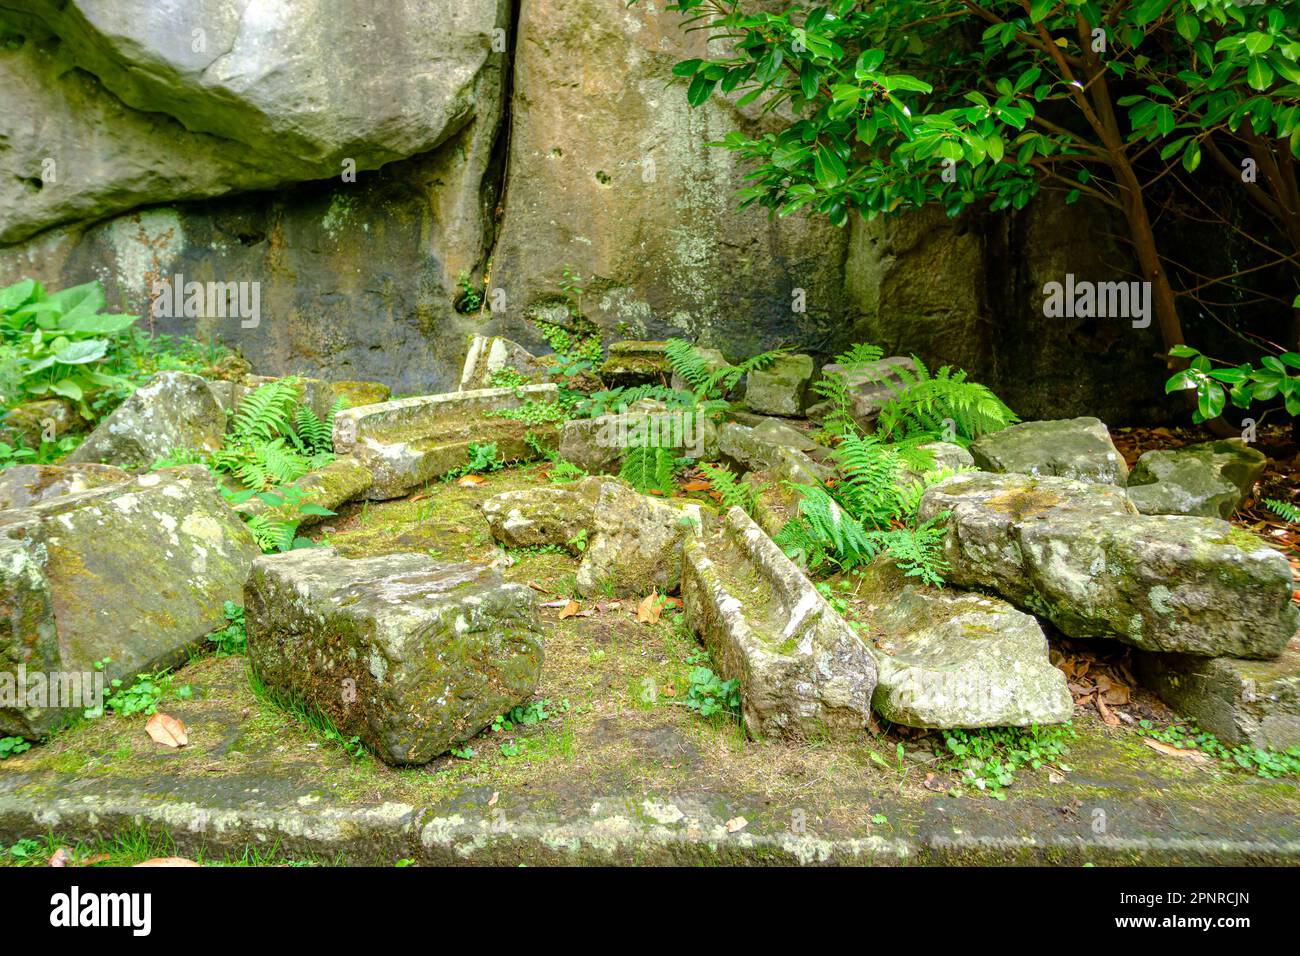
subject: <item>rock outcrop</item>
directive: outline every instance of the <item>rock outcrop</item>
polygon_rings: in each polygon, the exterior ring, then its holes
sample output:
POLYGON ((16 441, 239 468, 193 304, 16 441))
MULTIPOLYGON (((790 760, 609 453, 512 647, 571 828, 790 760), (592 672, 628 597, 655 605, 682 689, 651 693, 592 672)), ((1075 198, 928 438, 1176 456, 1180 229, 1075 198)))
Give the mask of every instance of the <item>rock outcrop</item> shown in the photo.
POLYGON ((131 480, 129 473, 116 466, 93 464, 48 465, 25 464, 11 467, 0 473, 0 510, 29 507, 54 498, 131 480))

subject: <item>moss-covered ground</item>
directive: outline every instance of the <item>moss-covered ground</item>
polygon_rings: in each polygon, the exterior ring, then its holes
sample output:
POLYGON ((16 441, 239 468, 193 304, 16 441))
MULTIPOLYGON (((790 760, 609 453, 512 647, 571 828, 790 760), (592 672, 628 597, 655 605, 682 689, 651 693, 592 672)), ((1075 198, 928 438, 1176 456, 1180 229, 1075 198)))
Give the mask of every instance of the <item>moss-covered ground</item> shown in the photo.
MULTIPOLYGON (((999 800, 968 784, 953 759, 936 755, 938 736, 883 728, 852 743, 748 741, 733 717, 703 718, 686 705, 692 672, 703 652, 670 602, 656 623, 637 623, 637 600, 574 594, 577 559, 559 551, 513 552, 502 574, 538 590, 546 632, 545 666, 534 700, 545 702, 543 720, 479 734, 461 751, 416 768, 393 769, 254 695, 243 657, 202 656, 178 671, 173 687, 190 686, 190 697, 164 699, 161 709, 185 722, 191 743, 179 751, 157 745, 146 735, 143 716, 82 721, 22 755, 0 761, 0 843, 26 838, 72 843, 115 838, 85 821, 124 815, 49 813, 39 821, 15 806, 72 806, 81 798, 135 805, 249 807, 311 815, 321 808, 432 808, 421 819, 461 819, 466 813, 545 814, 571 819, 597 796, 626 800, 631 828, 657 826, 658 802, 681 794, 725 820, 746 817, 738 833, 814 833, 845 840, 900 840, 933 846, 976 833, 995 839, 992 859, 1020 860, 1019 847, 1051 833, 1057 844, 1104 847, 1108 835, 1157 845, 1162 841, 1276 846, 1262 857, 1280 860, 1300 847, 1300 790, 1295 779, 1266 780, 1218 762, 1167 756, 1146 745, 1138 725, 1106 726, 1092 710, 1077 712, 1067 754, 1038 768, 1022 768, 999 800), (576 599, 580 613, 562 618, 559 602, 576 599)), ((419 550, 447 560, 502 561, 477 505, 493 493, 545 480, 543 465, 492 472, 480 485, 439 482, 405 500, 349 506, 312 533, 349 557, 419 550)), ((396 862, 410 851, 371 840, 363 847, 346 834, 316 837, 283 853, 263 842, 253 859, 396 862)), ((211 856, 248 860, 218 823, 196 827, 193 812, 136 815, 187 829, 186 847, 212 845, 211 856)), ((1113 861, 1147 858, 1122 840, 1113 861)), ((989 861, 989 852, 970 850, 970 860, 989 861)), ((296 832, 278 816, 280 831, 296 832)))

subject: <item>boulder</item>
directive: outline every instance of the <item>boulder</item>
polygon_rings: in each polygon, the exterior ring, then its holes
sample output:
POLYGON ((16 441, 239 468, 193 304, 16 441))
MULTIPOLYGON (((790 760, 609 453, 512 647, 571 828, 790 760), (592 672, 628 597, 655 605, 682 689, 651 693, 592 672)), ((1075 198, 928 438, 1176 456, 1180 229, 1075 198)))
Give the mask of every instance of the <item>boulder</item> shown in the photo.
POLYGON ((666 343, 662 341, 623 341, 611 343, 608 347, 608 355, 600 370, 601 380, 609 387, 629 387, 648 384, 667 385, 671 380, 673 370, 665 352, 666 343))
POLYGON ((88 464, 54 465, 23 464, 11 467, 0 473, 0 510, 29 507, 44 501, 102 486, 115 484, 131 480, 131 475, 123 469, 110 465, 88 464))
POLYGON ((472 564, 441 564, 421 554, 395 554, 355 560, 342 559, 330 548, 314 548, 257 559, 244 592, 249 661, 255 674, 273 695, 311 707, 329 718, 345 739, 356 736, 386 762, 396 765, 423 764, 478 733, 497 716, 524 702, 535 690, 543 662, 543 642, 534 593, 526 586, 504 582, 493 568, 472 564))
POLYGON ((467 464, 470 445, 496 442, 500 458, 508 460, 529 458, 535 453, 525 439, 531 430, 519 421, 491 416, 492 412, 516 408, 528 401, 553 402, 559 397, 554 383, 513 388, 484 389, 415 397, 342 410, 336 415, 333 435, 336 454, 353 456, 372 473, 374 480, 366 495, 374 501, 397 497, 467 464))
POLYGON ((1194 720, 1201 729, 1212 733, 1225 743, 1283 750, 1300 746, 1300 634, 1289 643, 1278 660, 1264 661, 1141 652, 1134 655, 1134 671, 1141 682, 1160 696, 1179 715, 1194 720))
POLYGON ((699 504, 670 504, 640 493, 622 479, 594 479, 600 483, 595 500, 592 533, 577 573, 577 587, 588 596, 610 591, 616 596, 644 595, 656 590, 661 593, 676 592, 681 582, 683 540, 702 525, 703 517, 699 504))
POLYGON ((217 450, 222 445, 227 423, 226 415, 206 380, 196 375, 177 371, 158 372, 100 423, 88 437, 66 460, 71 463, 106 463, 132 469, 146 468, 156 459, 180 448, 207 454, 217 450))
POLYGON ((360 497, 368 490, 373 481, 373 476, 368 468, 353 456, 343 456, 316 470, 312 471, 293 482, 291 487, 303 493, 298 505, 283 504, 272 507, 259 497, 253 497, 235 507, 236 512, 246 515, 264 515, 281 520, 296 521, 301 529, 323 521, 326 517, 301 512, 301 505, 314 505, 331 510, 360 497))
POLYGON ((782 551, 740 508, 732 508, 712 535, 687 537, 683 557, 682 595, 686 620, 708 649, 721 678, 740 680, 743 718, 749 734, 757 738, 818 739, 828 735, 856 737, 867 727, 877 676, 874 658, 852 628, 836 613, 797 566, 782 551))
MULTIPOLYGON (((917 368, 913 358, 901 356, 892 356, 846 369, 835 362, 824 366, 822 372, 823 377, 838 376, 843 378, 852 406, 852 417, 865 432, 873 432, 881 410, 901 391, 903 383, 900 371, 915 375, 917 368)), ((808 409, 808 418, 819 420, 832 409, 829 401, 817 403, 808 409)))
POLYGON ((1128 478, 1128 496, 1143 514, 1173 514, 1228 518, 1248 495, 1267 467, 1267 457, 1238 439, 1228 439, 1191 445, 1173 450, 1153 450, 1142 455, 1128 478))
POLYGON ((480 506, 494 540, 506 548, 564 547, 577 556, 586 545, 583 533, 590 533, 595 523, 595 506, 601 484, 600 480, 585 479, 568 488, 552 487, 537 487, 499 493, 484 501, 480 506))
POLYGON ((1097 418, 1082 417, 1070 420, 1038 421, 1025 422, 982 437, 971 443, 970 450, 976 466, 984 471, 1068 478, 1083 481, 1123 486, 1128 478, 1128 465, 1113 444, 1106 426, 1097 418))
POLYGON ((703 513, 698 503, 670 503, 642 494, 623 479, 593 475, 564 488, 544 487, 505 492, 487 499, 481 507, 494 540, 505 547, 559 547, 583 558, 576 575, 578 589, 589 596, 605 592, 623 596, 675 592, 681 581, 682 539, 703 524, 703 513))
POLYGON ((1296 629, 1298 614, 1291 601, 1291 570, 1286 558, 1257 537, 1217 519, 1183 516, 1140 516, 1121 488, 1067 479, 973 472, 950 477, 926 490, 917 515, 921 521, 949 512, 944 552, 951 584, 997 593, 1018 606, 1049 620, 1071 638, 1113 638, 1147 650, 1251 658, 1276 658, 1296 629))
POLYGON ((430 7, 419 0, 395 0, 379 7, 353 0, 329 10, 310 0, 284 0, 265 13, 203 0, 178 0, 161 8, 150 0, 32 0, 10 30, 20 40, 7 54, 14 79, 1 133, 9 146, 4 190, 0 190, 0 242, 13 242, 57 222, 92 219, 159 201, 202 198, 367 170, 435 149, 474 120, 481 75, 499 70, 508 11, 500 0, 464 0, 430 7), (57 188, 31 188, 46 157, 55 157, 57 188), (372 55, 379 45, 390 51, 381 64, 372 55))
MULTIPOLYGON (((178 664, 190 647, 227 622, 222 608, 226 601, 238 602, 253 559, 260 553, 249 532, 225 502, 214 479, 204 467, 188 466, 146 474, 127 482, 99 487, 0 514, 0 616, 0 673, 52 673, 128 681, 139 673, 178 664), (94 667, 108 658, 101 672, 94 667)), ((71 706, 38 706, 0 711, 0 736, 11 733, 34 737, 51 732, 99 701, 82 700, 71 706)))
POLYGON ((775 472, 781 480, 809 484, 816 483, 828 474, 827 469, 812 459, 803 449, 810 442, 806 435, 788 427, 778 428, 761 425, 750 427, 731 422, 723 425, 719 432, 718 452, 747 470, 775 472))
POLYGON ((1064 673, 1050 664, 1047 640, 1037 620, 997 598, 946 588, 942 590, 903 582, 897 573, 891 587, 874 597, 868 610, 878 677, 872 704, 877 713, 893 723, 922 728, 968 728, 1062 723, 1072 716, 1073 704, 1064 673))
POLYGON ((0 422, 0 438, 10 444, 22 444, 32 448, 39 448, 42 442, 56 440, 81 426, 83 422, 70 403, 62 399, 45 399, 20 404, 6 412, 0 422))
POLYGON ((803 415, 807 393, 817 367, 810 356, 802 354, 787 354, 779 357, 764 369, 749 372, 746 377, 745 404, 750 411, 765 414, 793 417, 803 415))

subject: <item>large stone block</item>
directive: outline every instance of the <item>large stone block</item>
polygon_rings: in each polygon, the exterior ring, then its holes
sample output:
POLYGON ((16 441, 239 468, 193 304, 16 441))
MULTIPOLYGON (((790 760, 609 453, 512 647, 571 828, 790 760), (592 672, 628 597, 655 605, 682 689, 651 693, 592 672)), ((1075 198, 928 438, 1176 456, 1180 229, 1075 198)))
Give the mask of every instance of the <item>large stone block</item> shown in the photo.
POLYGON ((747 729, 756 737, 803 739, 860 733, 868 724, 877 675, 876 662, 860 638, 820 595, 810 580, 742 510, 733 507, 715 533, 687 537, 683 557, 682 597, 687 620, 709 650, 721 677, 741 682, 743 715, 747 729))
POLYGON ((115 484, 131 480, 129 473, 115 466, 94 464, 47 465, 27 464, 11 467, 0 473, 0 510, 29 507, 47 500, 88 490, 92 488, 115 484))
MULTIPOLYGON (((143 671, 178 663, 188 648, 225 623, 224 601, 238 602, 253 559, 260 553, 250 534, 223 499, 213 478, 203 467, 189 466, 142 475, 134 480, 49 500, 28 508, 0 512, 0 548, 4 552, 0 604, 0 670, 11 673, 21 666, 28 672, 93 673, 95 664, 109 658, 103 678, 128 680, 143 671)), ((31 707, 0 711, 0 732, 35 736, 50 732, 81 712, 75 707, 31 707)))
POLYGON ((981 437, 971 444, 970 451, 976 466, 985 471, 1017 473, 1047 477, 1062 477, 1085 481, 1123 486, 1128 478, 1128 465, 1113 444, 1106 426, 1096 418, 1083 417, 1070 420, 1024 422, 981 437))
POLYGON ((1082 638, 1114 638, 1147 650, 1251 658, 1276 658, 1296 630, 1298 614, 1291 600, 1291 571, 1287 558, 1259 538, 1218 519, 1182 516, 1140 516, 1121 488, 1064 479, 972 472, 950 478, 926 490, 918 513, 922 521, 950 512, 944 554, 951 568, 946 577, 955 585, 995 592, 1023 608, 1048 619, 1067 635, 1082 638))
POLYGON ((327 716, 345 737, 356 736, 390 764, 422 764, 480 732, 496 716, 525 701, 535 690, 543 662, 543 643, 534 593, 526 586, 503 582, 497 571, 480 564, 440 564, 422 554, 397 554, 354 560, 341 559, 332 549, 320 548, 267 556, 255 562, 245 592, 249 659, 255 673, 272 694, 310 706, 327 716))
POLYGON ((1229 518, 1267 468, 1267 457, 1238 439, 1231 439, 1197 444, 1171 450, 1153 450, 1142 455, 1128 478, 1128 495, 1143 514, 1179 514, 1229 518))

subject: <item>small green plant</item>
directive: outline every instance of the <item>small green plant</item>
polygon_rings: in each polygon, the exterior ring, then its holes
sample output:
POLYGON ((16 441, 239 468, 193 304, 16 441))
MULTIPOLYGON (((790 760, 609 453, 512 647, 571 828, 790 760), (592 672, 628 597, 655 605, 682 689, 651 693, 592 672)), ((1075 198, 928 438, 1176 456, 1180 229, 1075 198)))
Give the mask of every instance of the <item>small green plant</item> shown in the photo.
POLYGON ((695 665, 688 674, 689 685, 685 702, 687 707, 705 717, 710 717, 719 713, 740 714, 741 694, 739 679, 722 680, 710 667, 695 665))
POLYGON ((946 730, 942 732, 943 744, 939 754, 947 767, 961 774, 962 784, 987 793, 1000 800, 1006 800, 1005 789, 1013 784, 1017 772, 1027 767, 1034 769, 1050 766, 1069 770, 1060 760, 1068 751, 1068 743, 1075 735, 1069 723, 1061 725, 1034 725, 1028 728, 987 728, 975 730, 946 730))
POLYGON ((455 304, 456 311, 463 314, 478 312, 483 302, 482 292, 473 283, 468 273, 462 269, 457 278, 457 283, 460 293, 455 304))
MULTIPOLYGON (((192 688, 187 684, 174 688, 174 674, 168 670, 162 670, 155 673, 138 675, 134 681, 129 683, 121 679, 111 679, 109 693, 101 706, 84 710, 84 717, 95 720, 109 713, 119 717, 127 717, 137 714, 151 715, 155 713, 161 701, 172 693, 179 699, 189 699, 192 695, 192 688)), ((106 660, 97 663, 97 669, 101 669, 106 660)))
POLYGON ((4 760, 11 756, 16 756, 30 750, 31 744, 22 738, 14 736, 0 738, 0 760, 4 760))
POLYGON ((39 857, 45 848, 42 842, 34 839, 24 838, 18 840, 4 851, 11 857, 19 861, 28 861, 39 857))
POLYGON ((18 464, 45 464, 56 463, 72 452, 81 441, 81 436, 65 436, 53 442, 42 442, 37 449, 29 448, 19 440, 18 444, 0 443, 0 472, 18 464))
POLYGON ((697 467, 710 483, 714 491, 718 493, 723 508, 739 507, 752 517, 757 500, 764 487, 743 481, 725 465, 700 462, 697 467))
POLYGON ((497 442, 481 443, 475 443, 471 442, 468 447, 466 464, 444 476, 444 481, 452 481, 465 475, 490 473, 504 468, 506 463, 499 455, 497 442))
POLYGON ((1285 750, 1268 749, 1245 745, 1228 747, 1215 736, 1196 727, 1177 724, 1159 729, 1145 718, 1137 725, 1146 735, 1156 740, 1184 749, 1197 750, 1215 759, 1265 778, 1291 777, 1300 776, 1300 747, 1292 747, 1285 750))
POLYGON ((475 751, 471 747, 465 746, 459 748, 453 747, 448 752, 457 759, 466 760, 472 759, 475 755, 475 751))
POLYGON ((301 383, 291 377, 265 383, 241 401, 223 446, 212 455, 211 466, 216 471, 234 476, 247 488, 260 491, 291 483, 309 472, 333 461, 332 432, 335 415, 342 407, 342 401, 336 403, 323 422, 310 408, 300 405, 301 383))
POLYGON ((312 540, 298 535, 297 530, 305 516, 325 517, 334 516, 336 512, 319 505, 305 501, 306 491, 294 485, 289 485, 273 491, 260 491, 246 490, 234 493, 222 487, 222 493, 231 505, 238 505, 255 497, 271 509, 262 513, 244 515, 245 524, 264 553, 284 552, 317 546, 312 540))
MULTIPOLYGON (((509 711, 494 718, 491 728, 493 732, 502 732, 511 730, 518 726, 531 726, 553 718, 556 712, 549 699, 529 701, 527 704, 516 706, 509 711)), ((561 711, 568 711, 568 702, 564 701, 560 707, 561 711)))
POLYGON ((244 608, 230 601, 224 601, 223 611, 228 623, 226 627, 209 635, 208 640, 213 643, 219 656, 231 656, 245 653, 247 649, 247 638, 244 608))
POLYGON ((711 364, 705 356, 690 343, 680 339, 669 339, 665 347, 665 354, 675 372, 693 389, 696 399, 700 401, 724 399, 749 372, 766 369, 779 358, 788 353, 789 348, 778 348, 750 357, 738 365, 726 364, 719 367, 711 364))
POLYGON ((171 449, 166 455, 158 456, 149 467, 152 472, 165 468, 196 464, 208 464, 208 457, 192 449, 180 447, 171 449))

